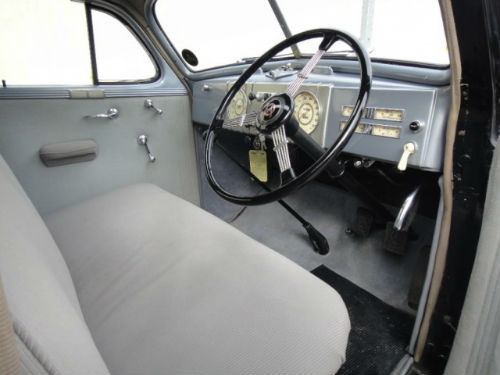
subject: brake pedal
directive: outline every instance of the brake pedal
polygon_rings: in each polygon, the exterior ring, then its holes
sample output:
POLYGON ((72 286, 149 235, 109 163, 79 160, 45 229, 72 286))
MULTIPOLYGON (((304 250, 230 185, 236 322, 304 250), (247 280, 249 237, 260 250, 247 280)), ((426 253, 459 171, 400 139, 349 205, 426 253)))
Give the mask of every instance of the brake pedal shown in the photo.
POLYGON ((388 222, 386 226, 384 241, 384 248, 385 250, 396 254, 401 255, 405 254, 407 245, 408 235, 408 231, 400 230, 395 229, 393 222, 388 222))
POLYGON ((356 212, 356 217, 354 222, 350 229, 356 235, 360 237, 364 237, 364 238, 368 237, 372 229, 373 224, 374 220, 374 215, 371 211, 367 209, 359 206, 356 212))

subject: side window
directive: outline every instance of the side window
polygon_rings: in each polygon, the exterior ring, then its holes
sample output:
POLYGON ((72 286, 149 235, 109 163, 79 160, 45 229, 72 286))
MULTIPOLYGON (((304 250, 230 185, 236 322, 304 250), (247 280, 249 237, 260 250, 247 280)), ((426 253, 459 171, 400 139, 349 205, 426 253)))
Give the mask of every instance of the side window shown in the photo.
POLYGON ((100 11, 92 10, 92 21, 94 33, 94 40, 97 70, 97 81, 103 83, 141 81, 149 81, 153 79, 157 76, 157 70, 148 53, 132 32, 125 27, 121 22, 112 16, 100 11))
POLYGON ((47 86, 64 85, 83 86, 102 83, 120 83, 152 81, 157 75, 157 67, 142 44, 124 24, 114 17, 101 11, 94 10, 90 12, 92 22, 87 22, 85 5, 71 1, 51 0, 27 0, 5 1, 0 0, 0 46, 0 78, 6 87, 15 86, 47 86), (93 25, 92 33, 94 44, 91 49, 88 27, 89 23, 93 25), (91 53, 95 50, 95 59, 91 53))
POLYGON ((6 85, 61 85, 65 84, 80 85, 92 84, 92 78, 88 37, 84 4, 68 1, 46 0, 18 0, 16 1, 0 1, 0 23, 1 27, 0 36, 0 80, 5 81, 6 85))

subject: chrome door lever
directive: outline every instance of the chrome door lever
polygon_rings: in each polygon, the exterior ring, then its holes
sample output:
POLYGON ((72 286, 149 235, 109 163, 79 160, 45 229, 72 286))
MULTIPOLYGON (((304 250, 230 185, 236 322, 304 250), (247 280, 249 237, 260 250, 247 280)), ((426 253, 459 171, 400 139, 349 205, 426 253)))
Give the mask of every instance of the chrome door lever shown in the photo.
POLYGON ((137 139, 138 144, 144 146, 146 149, 147 155, 150 162, 154 162, 156 161, 156 157, 151 153, 148 143, 148 139, 146 135, 142 134, 143 135, 139 135, 137 139))
POLYGON ((107 119, 114 119, 118 117, 119 113, 118 109, 116 108, 109 108, 106 113, 104 113, 93 115, 86 115, 85 118, 90 118, 94 119, 98 118, 98 119, 102 118, 107 119))
POLYGON ((144 105, 147 109, 151 109, 155 110, 158 115, 162 115, 163 114, 163 110, 158 108, 154 106, 153 101, 150 99, 146 99, 144 103, 144 105))

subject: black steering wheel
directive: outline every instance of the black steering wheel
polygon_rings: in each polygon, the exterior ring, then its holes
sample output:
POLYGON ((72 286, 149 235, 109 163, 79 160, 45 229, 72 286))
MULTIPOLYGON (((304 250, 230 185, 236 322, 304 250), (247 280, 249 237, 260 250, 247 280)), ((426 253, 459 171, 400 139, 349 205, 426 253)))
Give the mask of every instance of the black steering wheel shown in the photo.
POLYGON ((314 29, 297 34, 281 42, 266 52, 244 72, 230 89, 222 101, 207 132, 205 147, 205 165, 207 177, 210 185, 219 196, 233 203, 243 205, 257 205, 269 203, 280 199, 305 185, 319 175, 332 161, 336 159, 347 144, 354 132, 366 106, 371 86, 372 74, 370 59, 364 47, 352 36, 342 31, 331 29, 314 29), (231 119, 231 123, 238 123, 256 127, 259 133, 271 136, 274 144, 274 148, 282 176, 282 180, 286 182, 276 189, 256 196, 238 196, 225 191, 215 179, 211 164, 213 146, 217 135, 217 131, 221 129, 227 120, 226 111, 231 101, 251 76, 272 57, 287 48, 298 43, 313 38, 322 38, 318 50, 310 59, 287 88, 287 93, 275 95, 265 100, 259 111, 255 113, 248 113, 236 119, 231 119), (325 151, 308 135, 302 130, 293 116, 293 98, 302 84, 329 48, 339 40, 347 44, 357 55, 360 65, 361 82, 357 99, 346 125, 330 148, 325 151), (296 177, 291 165, 288 150, 288 137, 316 161, 302 173, 296 177))

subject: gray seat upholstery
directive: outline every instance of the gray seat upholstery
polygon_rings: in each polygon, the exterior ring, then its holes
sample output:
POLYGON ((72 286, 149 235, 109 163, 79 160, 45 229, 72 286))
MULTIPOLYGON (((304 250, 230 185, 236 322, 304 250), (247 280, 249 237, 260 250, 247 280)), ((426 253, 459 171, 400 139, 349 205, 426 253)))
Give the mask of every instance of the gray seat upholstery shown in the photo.
POLYGON ((109 373, 94 342, 83 317, 71 277, 61 254, 47 228, 21 187, 0 155, 0 271, 17 338, 23 374, 40 374, 105 375, 109 373))
MULTIPOLYGON (((287 259, 253 240, 209 214, 153 185, 142 184, 124 188, 48 215, 45 220, 63 256, 64 261, 39 217, 31 225, 41 229, 48 245, 28 244, 32 251, 42 253, 30 263, 30 267, 45 269, 39 276, 39 285, 12 286, 16 276, 11 271, 4 283, 8 300, 14 297, 13 319, 25 305, 35 308, 46 301, 41 298, 26 302, 29 296, 19 296, 34 286, 43 294, 46 288, 60 290, 43 309, 43 316, 35 317, 26 312, 22 319, 33 320, 28 329, 34 329, 40 344, 31 361, 42 359, 61 374, 106 374, 108 367, 110 374, 205 374, 318 374, 331 375, 343 364, 350 325, 345 306, 339 295, 330 287, 287 259), (61 348, 59 343, 45 348, 46 336, 59 335, 66 329, 67 348, 61 348), (72 315, 71 325, 57 323, 67 315, 72 315), (47 318, 51 326, 42 332, 36 332, 47 318), (82 351, 85 358, 64 360, 59 356, 80 357, 82 351), (57 263, 57 271, 47 264, 57 263), (44 255, 50 247, 50 259, 44 255), (74 336, 78 336, 74 347, 72 341, 74 336)), ((13 262, 9 258, 15 256, 0 245, 0 261, 15 264, 23 274, 29 272, 22 261, 13 262)), ((2 264, 0 270, 2 277, 9 266, 2 264)), ((1 187, 2 202, 6 199, 3 193, 12 194, 1 187)), ((0 220, 8 221, 0 211, 0 220)), ((7 181, 0 179, 1 186, 7 181)))

